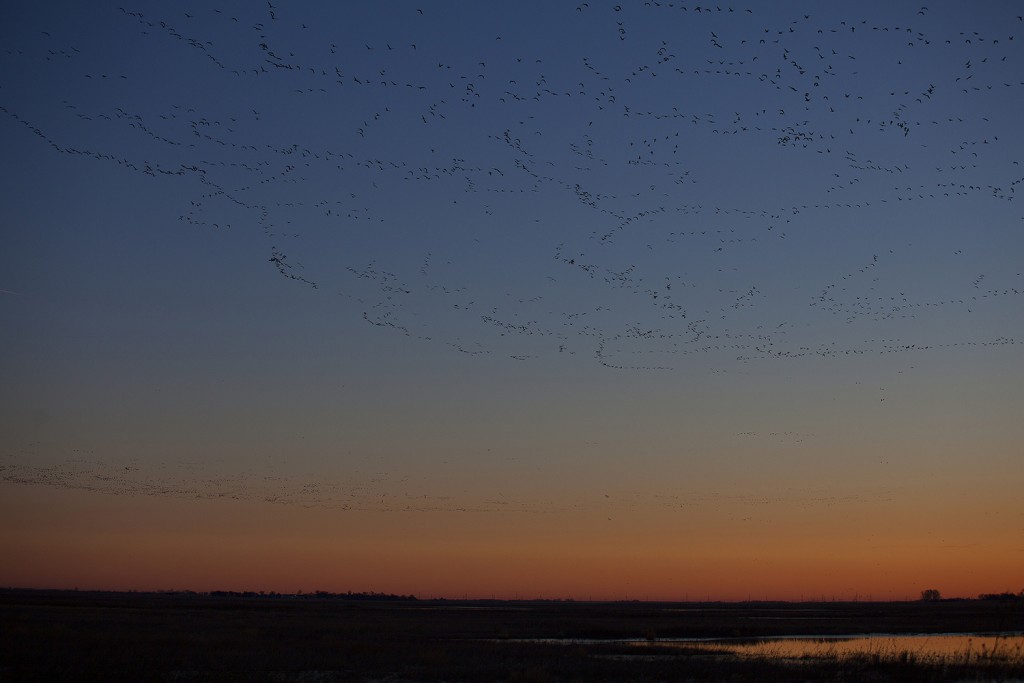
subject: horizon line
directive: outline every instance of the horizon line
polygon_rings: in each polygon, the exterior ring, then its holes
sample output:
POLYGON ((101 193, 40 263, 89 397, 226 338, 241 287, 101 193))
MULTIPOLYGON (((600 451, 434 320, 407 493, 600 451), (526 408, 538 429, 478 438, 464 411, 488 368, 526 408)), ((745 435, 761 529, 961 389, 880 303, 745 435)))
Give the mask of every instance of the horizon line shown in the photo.
POLYGON ((889 603, 1024 600, 1024 590, 1017 592, 981 593, 975 596, 910 597, 878 599, 872 595, 848 597, 830 596, 791 598, 755 598, 735 599, 707 596, 703 599, 686 597, 680 598, 595 598, 524 596, 506 597, 426 595, 391 593, 372 591, 348 591, 342 592, 318 590, 289 592, 224 589, 201 590, 185 589, 135 589, 31 587, 17 586, 0 586, 0 593, 74 593, 120 595, 152 595, 253 599, 349 600, 357 601, 420 602, 467 602, 524 603, 551 602, 589 604, 619 603, 624 604, 759 604, 773 603, 798 604, 849 603, 885 604, 889 603))

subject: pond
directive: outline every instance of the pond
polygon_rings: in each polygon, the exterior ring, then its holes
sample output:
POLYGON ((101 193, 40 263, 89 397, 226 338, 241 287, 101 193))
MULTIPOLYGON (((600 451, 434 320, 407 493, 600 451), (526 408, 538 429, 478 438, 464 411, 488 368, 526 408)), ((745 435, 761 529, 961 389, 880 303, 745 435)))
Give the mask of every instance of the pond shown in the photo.
POLYGON ((862 634, 839 636, 808 636, 747 639, 660 639, 629 642, 638 648, 651 647, 699 648, 705 652, 726 654, 754 658, 796 660, 869 658, 874 661, 928 661, 952 663, 990 662, 1024 664, 1024 632, 1004 632, 987 634, 965 633, 921 634, 862 634))

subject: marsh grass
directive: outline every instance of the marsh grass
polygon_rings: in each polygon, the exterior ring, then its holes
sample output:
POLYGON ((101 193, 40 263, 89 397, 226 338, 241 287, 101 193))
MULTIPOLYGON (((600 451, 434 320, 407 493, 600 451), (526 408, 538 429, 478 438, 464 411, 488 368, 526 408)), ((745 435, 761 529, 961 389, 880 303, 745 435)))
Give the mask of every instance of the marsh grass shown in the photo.
POLYGON ((946 635, 760 639, 722 641, 653 643, 637 640, 631 645, 638 650, 663 653, 677 647, 683 657, 717 660, 717 668, 723 673, 738 670, 732 662, 741 661, 753 666, 764 665, 764 674, 759 680, 803 680, 812 681, 845 680, 970 681, 1024 681, 1024 634, 999 635, 951 636, 946 635))
MULTIPOLYGON (((990 635, 891 635, 856 637, 810 638, 777 638, 730 641, 704 642, 700 646, 705 650, 749 658, 779 661, 807 661, 824 660, 840 662, 896 662, 904 664, 922 663, 942 665, 963 665, 1024 666, 1024 635, 1014 634, 990 635)), ((636 646, 648 646, 649 641, 633 643, 636 646)), ((692 644, 679 644, 692 649, 692 644)))

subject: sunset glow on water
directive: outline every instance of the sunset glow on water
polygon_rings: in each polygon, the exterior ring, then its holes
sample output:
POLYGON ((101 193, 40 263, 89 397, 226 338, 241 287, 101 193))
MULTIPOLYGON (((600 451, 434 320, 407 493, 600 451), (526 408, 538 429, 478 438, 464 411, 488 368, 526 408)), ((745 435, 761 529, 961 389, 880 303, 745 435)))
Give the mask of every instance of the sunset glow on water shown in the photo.
POLYGON ((1012 633, 999 635, 957 634, 916 634, 910 635, 876 634, 857 636, 781 637, 732 642, 723 640, 641 641, 635 643, 640 648, 652 645, 690 647, 697 645, 702 649, 754 658, 779 659, 841 659, 866 657, 878 660, 901 661, 934 661, 1024 663, 1024 634, 1012 633))

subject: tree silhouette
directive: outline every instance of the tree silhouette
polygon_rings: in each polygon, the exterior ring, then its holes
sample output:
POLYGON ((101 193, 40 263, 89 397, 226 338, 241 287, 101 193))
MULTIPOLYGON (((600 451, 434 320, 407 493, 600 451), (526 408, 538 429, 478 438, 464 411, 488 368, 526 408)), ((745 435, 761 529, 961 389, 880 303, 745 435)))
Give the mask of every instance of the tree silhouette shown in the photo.
POLYGON ((935 589, 926 589, 921 591, 920 598, 923 601, 937 601, 941 599, 941 594, 939 590, 935 589))

